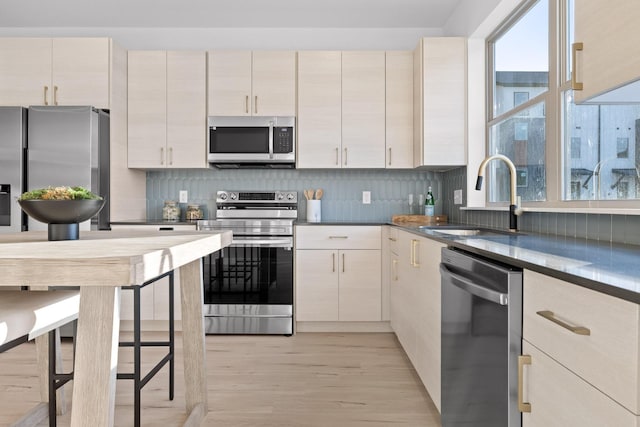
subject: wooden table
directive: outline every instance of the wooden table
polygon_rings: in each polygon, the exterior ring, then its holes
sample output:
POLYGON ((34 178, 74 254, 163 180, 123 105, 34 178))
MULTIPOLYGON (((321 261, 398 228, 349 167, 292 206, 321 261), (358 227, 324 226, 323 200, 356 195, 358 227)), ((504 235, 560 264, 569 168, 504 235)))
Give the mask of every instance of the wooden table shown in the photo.
POLYGON ((26 232, 0 235, 0 286, 80 286, 80 299, 71 422, 71 427, 100 426, 112 426, 114 422, 114 409, 119 333, 120 286, 139 285, 162 274, 180 268, 185 392, 187 419, 184 425, 199 425, 206 415, 207 407, 203 314, 203 291, 200 258, 231 244, 232 233, 200 232, 138 231, 123 230, 119 231, 82 231, 79 240, 48 242, 46 232, 26 232))

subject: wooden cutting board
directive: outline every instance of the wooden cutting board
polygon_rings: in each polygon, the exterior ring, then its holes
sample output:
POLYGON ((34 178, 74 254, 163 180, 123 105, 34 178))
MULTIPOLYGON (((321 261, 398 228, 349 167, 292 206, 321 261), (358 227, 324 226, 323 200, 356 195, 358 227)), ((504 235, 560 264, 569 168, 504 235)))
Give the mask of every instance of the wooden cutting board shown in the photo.
POLYGON ((438 224, 447 223, 448 219, 447 215, 437 215, 433 216, 417 215, 393 215, 392 218, 392 223, 400 225, 406 224, 407 225, 413 224, 414 225, 434 225, 438 224))

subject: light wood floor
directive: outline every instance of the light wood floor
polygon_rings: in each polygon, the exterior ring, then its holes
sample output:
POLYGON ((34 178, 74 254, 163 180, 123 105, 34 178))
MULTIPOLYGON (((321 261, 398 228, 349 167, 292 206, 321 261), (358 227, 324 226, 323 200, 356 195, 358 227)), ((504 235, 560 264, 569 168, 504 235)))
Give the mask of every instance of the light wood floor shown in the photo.
MULTIPOLYGON (((268 336, 206 336, 208 376, 209 415, 203 426, 241 427, 245 426, 302 427, 401 426, 440 427, 440 419, 437 411, 393 334, 342 334, 300 333, 292 337, 268 336)), ((39 401, 38 383, 35 374, 35 345, 25 344, 0 355, 0 426, 9 425, 39 401)), ((177 335, 176 395, 174 401, 168 401, 168 368, 164 368, 142 391, 142 425, 147 426, 179 426, 185 419, 180 339, 177 335)), ((133 426, 133 387, 131 381, 119 380, 117 385, 116 408, 116 426, 133 426)), ((131 350, 121 349, 119 357, 119 372, 131 370, 131 350)), ((143 350, 143 360, 156 360, 162 353, 161 349, 148 348, 143 350)), ((69 426, 69 418, 68 414, 58 417, 58 426, 69 426)), ((70 346, 64 343, 64 359, 70 358, 70 346)), ((147 339, 162 339, 162 334, 146 334, 147 339)))

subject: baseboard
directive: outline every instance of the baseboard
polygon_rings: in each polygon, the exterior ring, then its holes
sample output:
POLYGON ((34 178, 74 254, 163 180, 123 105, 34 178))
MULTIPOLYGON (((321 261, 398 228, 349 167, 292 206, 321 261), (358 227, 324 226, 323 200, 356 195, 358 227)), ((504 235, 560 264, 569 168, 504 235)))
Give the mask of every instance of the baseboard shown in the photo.
POLYGON ((296 322, 296 332, 326 332, 373 333, 386 333, 393 332, 390 325, 390 322, 296 322))

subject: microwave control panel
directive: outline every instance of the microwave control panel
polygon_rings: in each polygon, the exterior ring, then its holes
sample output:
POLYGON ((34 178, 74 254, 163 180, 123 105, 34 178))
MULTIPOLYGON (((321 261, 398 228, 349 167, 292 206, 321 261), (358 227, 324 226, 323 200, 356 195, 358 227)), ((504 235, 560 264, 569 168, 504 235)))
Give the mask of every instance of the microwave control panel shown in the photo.
POLYGON ((273 139, 273 153, 292 153, 294 150, 294 127, 275 127, 273 131, 274 132, 273 139))

